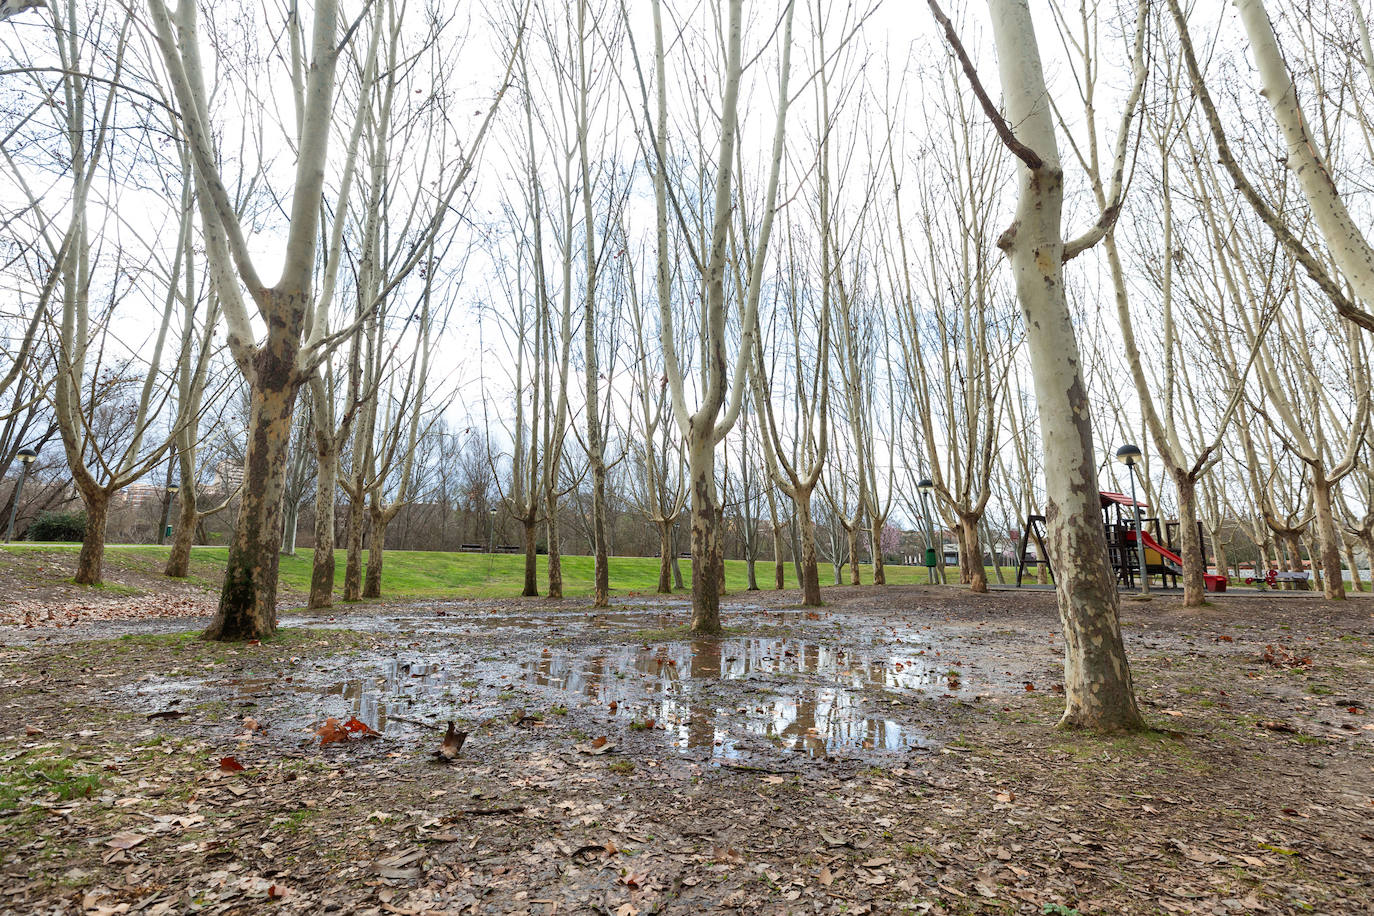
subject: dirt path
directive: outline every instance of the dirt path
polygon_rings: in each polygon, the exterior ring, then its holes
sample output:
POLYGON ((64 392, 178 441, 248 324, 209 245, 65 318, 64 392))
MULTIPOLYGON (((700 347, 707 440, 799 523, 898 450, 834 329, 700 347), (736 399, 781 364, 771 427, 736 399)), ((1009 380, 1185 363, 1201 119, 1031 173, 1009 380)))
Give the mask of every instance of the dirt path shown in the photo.
POLYGON ((618 913, 1210 913, 1369 912, 1374 903, 1374 603, 1235 597, 1193 613, 1166 599, 1123 609, 1138 691, 1156 733, 1108 740, 1056 731, 1061 643, 1052 595, 911 588, 830 590, 820 613, 785 606, 795 595, 757 595, 727 608, 725 639, 690 640, 683 601, 637 601, 595 616, 578 602, 459 602, 374 606, 321 616, 292 615, 277 640, 233 649, 165 631, 59 643, 0 634, 0 913, 79 912, 618 913), (380 733, 321 745, 316 730, 328 718, 380 733), (470 735, 450 765, 433 758, 448 719, 470 735))

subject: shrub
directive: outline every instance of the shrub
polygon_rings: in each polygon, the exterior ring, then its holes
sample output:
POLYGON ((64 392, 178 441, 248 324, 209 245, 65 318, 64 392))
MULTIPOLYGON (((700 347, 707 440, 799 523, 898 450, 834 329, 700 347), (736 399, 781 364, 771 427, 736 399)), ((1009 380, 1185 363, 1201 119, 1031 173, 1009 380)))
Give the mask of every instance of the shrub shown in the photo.
POLYGON ((25 536, 28 541, 82 541, 85 535, 87 520, 85 513, 78 511, 66 512, 43 512, 28 528, 25 536))

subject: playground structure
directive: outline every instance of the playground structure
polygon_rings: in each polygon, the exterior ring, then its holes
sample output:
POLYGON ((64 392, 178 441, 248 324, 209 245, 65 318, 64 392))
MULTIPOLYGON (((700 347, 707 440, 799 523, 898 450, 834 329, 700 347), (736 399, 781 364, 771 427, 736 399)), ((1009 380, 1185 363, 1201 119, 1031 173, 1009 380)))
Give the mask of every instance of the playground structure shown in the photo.
MULTIPOLYGON (((1149 506, 1121 493, 1100 490, 1102 515, 1107 544, 1108 560, 1120 586, 1129 589, 1135 588, 1140 574, 1140 552, 1137 546, 1135 512, 1145 513, 1149 506)), ((1145 549, 1145 576, 1158 579, 1165 588, 1178 588, 1183 569, 1178 522, 1143 516, 1140 520, 1140 533, 1145 549)), ((1017 550, 1018 567, 1016 585, 1021 588, 1027 567, 1044 567, 1053 581, 1054 573, 1045 538, 1045 516, 1029 515, 1023 527, 1017 550), (1033 556, 1030 550, 1032 540, 1037 548, 1033 556)), ((1205 573, 1204 584, 1207 591, 1225 592, 1227 576, 1205 573)), ((1205 564, 1208 557, 1202 526, 1198 522, 1198 534, 1205 564)))

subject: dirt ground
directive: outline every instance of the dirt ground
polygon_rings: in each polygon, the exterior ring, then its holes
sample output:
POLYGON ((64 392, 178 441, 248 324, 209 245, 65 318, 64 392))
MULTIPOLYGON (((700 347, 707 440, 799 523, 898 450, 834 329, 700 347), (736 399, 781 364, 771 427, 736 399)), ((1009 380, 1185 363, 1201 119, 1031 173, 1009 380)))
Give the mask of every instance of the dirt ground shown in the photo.
POLYGON ((1186 613, 1172 597, 1122 607, 1139 700, 1156 732, 1111 739, 1056 730, 1063 650, 1052 594, 909 587, 832 589, 820 612, 795 608, 796 593, 731 595, 722 640, 690 639, 683 600, 634 599, 598 615, 578 601, 432 602, 352 607, 327 616, 287 615, 278 638, 237 648, 194 640, 195 618, 0 631, 0 913, 702 913, 1367 913, 1374 909, 1374 602, 1357 598, 1340 605, 1309 596, 1230 597, 1186 613), (469 735, 452 763, 434 757, 449 719, 469 735))

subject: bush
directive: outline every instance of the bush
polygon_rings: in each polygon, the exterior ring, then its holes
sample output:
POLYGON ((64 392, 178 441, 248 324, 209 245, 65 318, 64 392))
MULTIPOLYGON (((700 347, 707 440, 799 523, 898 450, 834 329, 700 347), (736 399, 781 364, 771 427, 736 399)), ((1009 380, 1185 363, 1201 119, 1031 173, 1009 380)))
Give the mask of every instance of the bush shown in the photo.
POLYGON ((84 539, 87 522, 86 513, 77 511, 67 512, 43 512, 28 528, 24 537, 30 541, 72 541, 79 542, 84 539))

